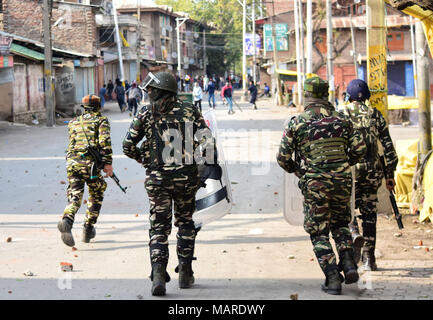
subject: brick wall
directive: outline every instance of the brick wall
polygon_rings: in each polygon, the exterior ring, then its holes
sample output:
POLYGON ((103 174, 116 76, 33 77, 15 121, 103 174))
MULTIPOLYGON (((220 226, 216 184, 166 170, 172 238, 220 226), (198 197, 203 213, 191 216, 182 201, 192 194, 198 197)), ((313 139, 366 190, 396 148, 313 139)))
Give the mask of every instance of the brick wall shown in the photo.
MULTIPOLYGON (((64 19, 56 26, 51 27, 54 38, 53 46, 65 50, 70 50, 88 54, 96 54, 96 28, 93 9, 85 6, 62 3, 55 3, 52 16, 52 25, 61 17, 64 19)), ((43 19, 42 10, 42 2, 37 0, 4 0, 4 31, 38 41, 43 42, 43 28, 42 23, 43 19)))

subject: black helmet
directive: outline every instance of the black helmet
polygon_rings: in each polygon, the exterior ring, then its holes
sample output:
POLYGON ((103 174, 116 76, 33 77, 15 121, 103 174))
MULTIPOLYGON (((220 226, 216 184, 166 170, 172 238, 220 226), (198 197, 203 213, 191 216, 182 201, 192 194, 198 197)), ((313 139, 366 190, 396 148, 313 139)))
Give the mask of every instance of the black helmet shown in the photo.
POLYGON ((370 91, 366 82, 360 79, 354 79, 348 84, 347 91, 348 96, 349 94, 349 99, 353 101, 364 101, 369 99, 371 95, 370 91))
POLYGON ((150 72, 149 72, 143 83, 143 85, 142 89, 146 91, 146 87, 151 87, 177 94, 177 87, 178 89, 177 83, 175 78, 171 73, 167 72, 159 72, 155 75, 150 72))

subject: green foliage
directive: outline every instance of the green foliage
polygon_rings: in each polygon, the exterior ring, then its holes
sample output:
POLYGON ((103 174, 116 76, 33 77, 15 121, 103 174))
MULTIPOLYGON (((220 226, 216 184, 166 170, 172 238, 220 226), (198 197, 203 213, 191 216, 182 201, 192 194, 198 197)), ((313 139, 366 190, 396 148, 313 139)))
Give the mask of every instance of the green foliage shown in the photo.
POLYGON ((158 5, 166 5, 173 7, 174 11, 179 11, 188 13, 191 18, 214 28, 206 34, 206 39, 208 63, 207 69, 209 74, 223 75, 225 71, 236 71, 237 74, 241 69, 242 47, 242 7, 237 0, 155 0, 158 5))

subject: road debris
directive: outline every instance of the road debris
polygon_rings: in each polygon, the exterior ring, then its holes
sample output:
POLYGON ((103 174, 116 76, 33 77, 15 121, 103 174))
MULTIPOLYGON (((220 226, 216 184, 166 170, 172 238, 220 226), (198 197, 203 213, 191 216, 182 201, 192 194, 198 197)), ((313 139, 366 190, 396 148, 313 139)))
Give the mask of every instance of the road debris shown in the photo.
POLYGON ((12 237, 8 237, 6 240, 6 242, 12 242, 12 237))
POLYGON ((254 228, 256 229, 252 229, 247 233, 250 235, 259 235, 263 234, 263 229, 259 228, 254 228))
POLYGON ((287 258, 290 259, 295 259, 295 256, 293 255, 288 255, 287 258))
POLYGON ((77 251, 78 249, 76 247, 72 247, 72 251, 77 251))
POLYGON ((30 276, 28 277, 34 276, 34 273, 32 271, 28 270, 22 274, 25 276, 30 276))
POLYGON ((291 300, 298 300, 298 294, 291 294, 290 297, 291 300))
POLYGON ((66 182, 62 180, 61 179, 60 184, 66 184, 66 182))
POLYGON ((400 232, 396 233, 394 233, 394 237, 402 237, 402 233, 400 232))

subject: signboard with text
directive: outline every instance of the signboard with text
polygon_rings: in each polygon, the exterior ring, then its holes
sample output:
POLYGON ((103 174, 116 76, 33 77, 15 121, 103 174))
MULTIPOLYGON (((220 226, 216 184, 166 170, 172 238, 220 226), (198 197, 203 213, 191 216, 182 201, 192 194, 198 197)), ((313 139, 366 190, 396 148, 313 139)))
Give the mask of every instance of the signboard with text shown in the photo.
MULTIPOLYGON (((286 24, 275 24, 276 51, 287 51, 289 50, 288 45, 288 34, 287 36, 288 29, 288 25, 286 24)), ((273 51, 273 45, 272 32, 273 32, 271 24, 265 24, 264 27, 264 47, 266 52, 273 51)))

